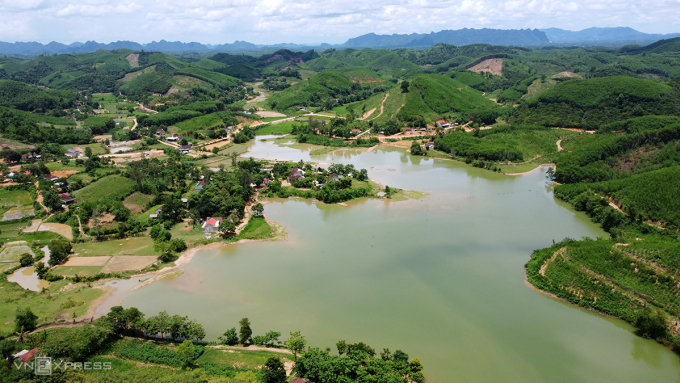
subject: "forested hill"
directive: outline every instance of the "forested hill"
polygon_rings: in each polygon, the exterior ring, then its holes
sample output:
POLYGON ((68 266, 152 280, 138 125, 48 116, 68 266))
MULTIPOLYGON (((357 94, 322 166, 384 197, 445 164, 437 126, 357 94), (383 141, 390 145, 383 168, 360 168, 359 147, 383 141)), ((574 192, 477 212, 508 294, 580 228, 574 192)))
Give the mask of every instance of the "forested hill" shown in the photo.
POLYGON ((379 35, 372 33, 349 39, 343 46, 349 48, 388 48, 411 47, 428 47, 440 43, 458 45, 481 44, 479 43, 510 46, 527 46, 546 45, 550 42, 544 32, 534 29, 519 30, 481 29, 469 29, 465 28, 458 30, 444 30, 427 34, 379 35))

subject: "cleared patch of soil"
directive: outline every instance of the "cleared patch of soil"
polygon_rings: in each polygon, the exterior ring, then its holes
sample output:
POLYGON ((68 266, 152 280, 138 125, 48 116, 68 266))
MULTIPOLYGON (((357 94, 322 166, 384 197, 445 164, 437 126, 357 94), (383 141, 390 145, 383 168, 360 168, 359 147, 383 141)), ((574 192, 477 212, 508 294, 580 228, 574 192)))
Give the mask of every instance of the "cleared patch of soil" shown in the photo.
POLYGON ((108 262, 111 257, 107 256, 79 257, 75 256, 73 257, 69 257, 67 261, 63 266, 103 266, 108 262))
POLYGON ((271 117, 286 117, 286 115, 284 114, 272 111, 258 111, 257 114, 262 117, 266 118, 271 117))
MULTIPOLYGON (((109 223, 113 222, 115 218, 116 217, 109 213, 104 213, 99 219, 99 223, 100 225, 109 223)), ((93 228, 94 228, 94 222, 92 219, 88 220, 88 227, 93 228)))
POLYGON ((40 226, 42 222, 41 218, 36 220, 32 220, 32 222, 31 226, 28 227, 23 230, 23 232, 33 232, 37 231, 40 226))
POLYGON ((73 235, 71 226, 63 224, 57 223, 43 223, 38 230, 41 231, 50 231, 61 235, 70 240, 73 240, 73 235))
POLYGON ((102 273, 110 273, 123 271, 130 270, 140 270, 151 265, 157 260, 157 256, 127 256, 121 255, 119 256, 113 256, 106 265, 102 268, 102 273))
POLYGON ((75 170, 55 170, 50 172, 53 175, 60 178, 65 178, 69 177, 69 176, 77 173, 79 171, 75 170))
POLYGON ((567 71, 563 71, 553 76, 553 78, 580 78, 580 76, 572 72, 567 71))
POLYGON ((139 58, 139 54, 134 53, 127 56, 126 55, 126 60, 129 62, 131 67, 134 68, 139 66, 138 60, 139 58))
POLYGON ((503 59, 487 59, 476 65, 468 69, 476 73, 486 72, 490 73, 494 75, 502 76, 503 59))

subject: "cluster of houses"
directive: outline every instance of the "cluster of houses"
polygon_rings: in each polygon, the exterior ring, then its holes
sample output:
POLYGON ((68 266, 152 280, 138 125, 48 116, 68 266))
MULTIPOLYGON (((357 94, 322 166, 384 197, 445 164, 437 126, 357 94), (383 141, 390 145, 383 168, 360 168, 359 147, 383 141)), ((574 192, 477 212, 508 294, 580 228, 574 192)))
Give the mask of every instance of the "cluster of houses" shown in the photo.
MULTIPOLYGON (((298 168, 290 169, 290 174, 287 178, 288 182, 292 184, 293 182, 301 180, 305 178, 304 174, 304 170, 298 168)), ((324 181, 320 182, 315 180, 311 183, 318 188, 322 186, 327 182, 332 181, 338 181, 344 177, 336 174, 330 174, 328 178, 324 181)), ((352 178, 353 174, 349 172, 348 177, 352 178)), ((320 174, 319 172, 315 174, 320 174)))
POLYGON ((79 151, 75 149, 68 149, 65 154, 68 157, 73 158, 77 158, 83 154, 79 151))
POLYGON ((28 152, 30 153, 23 154, 21 157, 21 162, 25 162, 29 160, 36 159, 40 159, 41 157, 42 156, 37 153, 33 152, 34 153, 28 152))

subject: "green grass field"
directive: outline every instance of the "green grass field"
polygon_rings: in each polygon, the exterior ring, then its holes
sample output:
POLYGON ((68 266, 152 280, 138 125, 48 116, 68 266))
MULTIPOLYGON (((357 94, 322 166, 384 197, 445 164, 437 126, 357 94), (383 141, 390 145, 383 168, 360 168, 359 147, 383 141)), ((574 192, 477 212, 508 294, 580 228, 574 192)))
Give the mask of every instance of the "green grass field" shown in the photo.
POLYGON ((0 301, 0 332, 9 332, 14 330, 14 318, 17 307, 29 307, 39 318, 37 323, 54 323, 61 319, 71 318, 73 313, 77 316, 83 316, 92 302, 105 292, 100 289, 89 288, 83 285, 77 285, 72 288, 61 291, 59 290, 71 282, 63 280, 52 283, 48 288, 49 294, 38 293, 21 288, 18 284, 8 282, 4 276, 0 278, 0 287, 3 297, 0 301), (66 303, 71 300, 75 305, 66 303))
POLYGON ((267 359, 273 356, 279 356, 284 362, 288 361, 292 361, 292 355, 280 353, 274 353, 267 351, 233 350, 225 351, 217 349, 206 348, 205 352, 195 361, 200 365, 203 363, 212 363, 221 366, 236 366, 243 368, 253 369, 264 365, 267 359))
POLYGON ((264 239, 268 237, 271 231, 271 226, 267 222, 262 216, 253 216, 245 227, 239 235, 239 239, 264 239))
POLYGON ((118 199, 122 199, 132 192, 135 186, 134 180, 117 175, 111 175, 103 178, 89 185, 84 188, 73 193, 76 198, 80 201, 88 202, 100 200, 105 198, 118 199))
POLYGON ((53 274, 65 276, 73 276, 77 275, 83 277, 89 276, 93 276, 97 274, 102 270, 103 266, 59 266, 51 271, 53 274))
POLYGON ((257 129, 256 132, 257 135, 278 135, 291 134, 293 125, 296 122, 292 121, 289 121, 285 122, 279 124, 266 126, 257 129))
POLYGON ((32 205, 33 202, 30 194, 28 191, 20 190, 9 191, 5 189, 0 189, 0 206, 5 207, 16 207, 23 206, 32 205))
POLYGON ((205 129, 220 125, 224 122, 223 121, 221 113, 217 112, 218 113, 212 113, 182 121, 175 124, 176 127, 180 129, 177 131, 181 133, 188 132, 193 132, 198 130, 205 129))
POLYGON ((150 195, 143 194, 139 192, 136 192, 125 198, 123 202, 126 207, 131 210, 131 214, 139 214, 144 212, 147 206, 154 198, 154 196, 150 195))
POLYGON ((132 237, 127 239, 117 240, 112 240, 99 242, 91 241, 93 242, 78 243, 73 245, 73 252, 78 254, 78 256, 90 256, 113 255, 156 255, 154 248, 154 241, 149 237, 132 237))

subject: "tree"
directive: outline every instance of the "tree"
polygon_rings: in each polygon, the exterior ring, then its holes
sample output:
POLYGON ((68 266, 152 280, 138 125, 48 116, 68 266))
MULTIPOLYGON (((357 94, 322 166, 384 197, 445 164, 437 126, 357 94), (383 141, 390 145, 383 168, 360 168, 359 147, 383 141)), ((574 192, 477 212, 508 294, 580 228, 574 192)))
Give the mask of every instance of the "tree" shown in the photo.
POLYGON ((194 347, 193 343, 189 340, 184 340, 177 348, 177 353, 185 358, 185 367, 189 365, 192 357, 194 353, 194 347))
POLYGON ((286 383, 286 373, 283 362, 277 357, 271 357, 267 359, 267 360, 262 370, 262 378, 264 383, 286 383))
POLYGON ((15 347, 15 342, 14 342, 9 339, 5 339, 1 341, 0 342, 0 356, 7 361, 11 361, 12 359, 12 354, 14 353, 15 347))
POLYGON ((92 150, 91 147, 86 147, 85 150, 85 156, 89 158, 91 158, 93 153, 92 154, 92 150))
POLYGON ((295 360, 297 361, 297 355, 304 351, 307 343, 305 339, 301 334, 301 331, 290 332, 290 338, 284 343, 286 348, 291 351, 294 355, 295 360))
POLYGON ((413 155, 425 155, 426 153, 421 146, 417 141, 413 141, 413 142, 410 149, 410 153, 413 155))
POLYGON ((660 314, 649 309, 644 309, 638 316, 636 320, 635 325, 637 328, 638 335, 642 336, 646 338, 655 339, 661 338, 665 336, 667 332, 666 324, 664 318, 660 314))
POLYGON ((32 264, 34 260, 32 255, 28 253, 25 253, 21 255, 20 260, 20 264, 22 267, 26 267, 31 265, 32 264))
POLYGON ((403 93, 408 93, 410 84, 409 83, 409 82, 405 80, 401 82, 401 89, 403 93))
POLYGON ((244 318, 239 322, 240 328, 239 335, 240 339, 240 343, 244 345, 248 344, 250 342, 252 334, 252 330, 248 318, 244 318))
POLYGON ((48 246, 50 253, 49 265, 53 267, 54 266, 60 263, 67 258, 70 253, 72 248, 70 242, 66 240, 56 239, 50 241, 48 246))
POLYGON ((231 220, 229 218, 225 218, 220 222, 219 229, 225 236, 234 234, 236 227, 235 223, 231 220))
POLYGON ((235 327, 228 330, 220 337, 219 338, 224 344, 232 346, 238 344, 239 340, 239 338, 235 327))
POLYGON ((28 308, 17 308, 15 316, 15 332, 32 331, 37 327, 37 321, 38 317, 28 308))
POLYGON ((61 209, 62 201, 57 192, 53 189, 49 189, 49 190, 43 193, 43 204, 47 207, 52 211, 61 209))
POLYGON ((263 214, 264 208, 262 204, 260 203, 255 204, 252 209, 254 215, 259 215, 263 214))

